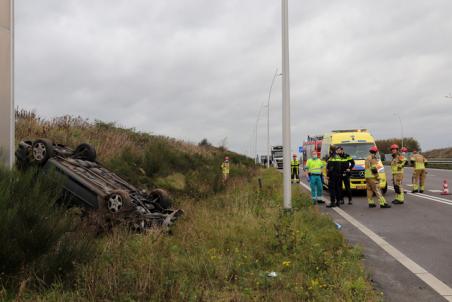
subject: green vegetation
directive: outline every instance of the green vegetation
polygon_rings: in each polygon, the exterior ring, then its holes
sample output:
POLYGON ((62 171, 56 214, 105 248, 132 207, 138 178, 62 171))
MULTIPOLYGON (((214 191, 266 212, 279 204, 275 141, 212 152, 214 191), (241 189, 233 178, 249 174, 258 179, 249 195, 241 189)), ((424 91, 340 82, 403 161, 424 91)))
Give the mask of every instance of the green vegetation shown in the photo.
POLYGON ((73 281, 73 273, 76 265, 87 262, 94 250, 94 242, 92 237, 81 228, 77 218, 65 209, 56 206, 57 199, 60 195, 61 187, 52 175, 42 175, 38 178, 35 177, 36 171, 21 174, 0 169, 0 240, 1 244, 0 249, 0 301, 2 297, 1 288, 10 292, 19 292, 24 288, 36 289, 45 287, 54 282, 59 281, 61 285, 66 286, 73 281))
MULTIPOLYGON (((14 178, 16 182, 1 175, 0 190, 12 201, 3 209, 11 207, 14 200, 26 210, 38 195, 44 201, 49 212, 37 212, 34 221, 51 233, 63 231, 39 257, 24 256, 9 279, 0 278, 0 300, 16 299, 35 301, 306 301, 377 301, 381 299, 372 288, 362 267, 360 250, 348 245, 330 218, 308 203, 310 198, 302 193, 297 185, 293 197, 295 209, 291 214, 281 210, 281 174, 274 170, 258 170, 248 158, 228 151, 223 147, 215 148, 206 140, 198 146, 163 137, 141 133, 100 122, 91 123, 78 118, 66 117, 49 121, 43 120, 28 112, 20 112, 18 116, 17 139, 45 137, 73 147, 82 142, 87 142, 97 147, 99 159, 111 169, 141 187, 163 186, 176 195, 176 206, 184 209, 185 215, 177 221, 169 236, 156 229, 144 234, 132 234, 119 227, 93 242, 67 214, 52 206, 56 200, 59 186, 43 182, 51 180, 46 178, 37 183, 32 176, 14 178), (232 159, 231 177, 225 185, 221 180, 219 165, 226 154, 232 159), (62 273, 50 273, 48 278, 39 277, 39 287, 23 281, 32 276, 48 276, 44 268, 62 273), (63 255, 75 261, 69 263, 59 259, 63 255), (58 227, 60 219, 63 226, 71 226, 71 231, 58 227), (263 187, 259 189, 257 178, 262 178, 263 187), (89 260, 82 256, 91 249, 89 260), (16 192, 25 186, 31 189, 16 192), (276 277, 268 275, 275 271, 276 277), (66 252, 72 248, 75 252, 66 252)), ((21 246, 0 247, 1 258, 19 248, 34 250, 33 239, 25 236, 21 246)), ((23 228, 24 235, 29 229, 24 221, 11 224, 0 230, 23 228)), ((28 222, 28 216, 21 215, 28 222)))
POLYGON ((446 148, 436 149, 424 152, 423 155, 427 157, 428 158, 433 158, 448 159, 452 158, 452 147, 448 148, 446 148))

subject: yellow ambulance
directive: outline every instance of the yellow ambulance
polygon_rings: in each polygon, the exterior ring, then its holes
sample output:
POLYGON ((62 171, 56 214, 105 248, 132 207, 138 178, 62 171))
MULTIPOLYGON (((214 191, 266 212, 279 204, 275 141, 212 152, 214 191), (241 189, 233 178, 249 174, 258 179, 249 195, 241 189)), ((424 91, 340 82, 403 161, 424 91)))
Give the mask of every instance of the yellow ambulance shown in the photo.
MULTIPOLYGON (((375 138, 365 129, 354 129, 352 130, 334 130, 324 135, 323 138, 321 150, 321 159, 326 161, 328 157, 330 148, 331 145, 343 147, 345 153, 349 154, 355 160, 355 168, 351 171, 350 184, 350 188, 353 190, 366 190, 365 171, 365 160, 369 153, 370 146, 375 146, 375 138)), ((377 154, 378 160, 377 168, 380 176, 380 187, 384 195, 387 191, 387 181, 384 167, 379 154, 377 154)), ((328 185, 326 179, 324 184, 328 185)), ((326 174, 326 168, 323 173, 326 174)))

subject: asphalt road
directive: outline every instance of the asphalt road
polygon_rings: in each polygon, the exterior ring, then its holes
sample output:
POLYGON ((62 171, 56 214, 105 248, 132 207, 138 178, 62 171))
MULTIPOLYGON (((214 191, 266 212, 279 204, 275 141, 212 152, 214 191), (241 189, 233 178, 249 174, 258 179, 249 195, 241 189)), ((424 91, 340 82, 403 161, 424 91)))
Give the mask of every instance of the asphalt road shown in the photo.
MULTIPOLYGON (((446 196, 440 195, 444 178, 452 182, 452 170, 446 170, 428 169, 425 194, 412 194, 410 185, 412 170, 408 167, 405 171, 404 187, 408 191, 404 205, 392 205, 391 209, 368 208, 367 201, 365 194, 355 194, 353 198, 353 205, 342 205, 341 209, 383 239, 387 243, 402 253, 420 267, 441 281, 447 286, 452 288, 452 195, 446 196)), ((364 262, 375 284, 375 287, 384 293, 385 301, 448 301, 452 301, 452 296, 444 298, 428 284, 420 279, 411 271, 404 266, 386 251, 348 221, 337 211, 321 206, 324 212, 332 216, 333 220, 342 225, 342 232, 351 243, 362 246, 365 257, 364 262)), ((395 198, 391 185, 385 197, 389 203, 395 198)), ((329 200, 328 194, 324 197, 329 200)), ((390 170, 386 168, 387 175, 390 170)), ((388 174, 388 180, 392 179, 388 174)))

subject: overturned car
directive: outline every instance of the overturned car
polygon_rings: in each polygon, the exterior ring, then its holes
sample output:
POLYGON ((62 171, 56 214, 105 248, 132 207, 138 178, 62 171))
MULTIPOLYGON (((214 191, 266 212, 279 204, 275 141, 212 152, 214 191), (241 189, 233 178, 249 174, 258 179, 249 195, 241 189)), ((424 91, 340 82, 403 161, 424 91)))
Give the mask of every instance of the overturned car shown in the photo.
POLYGON ((154 227, 161 227, 168 228, 183 212, 178 209, 171 209, 171 203, 168 193, 160 188, 147 193, 136 188, 117 175, 107 169, 97 162, 95 149, 90 144, 81 144, 74 150, 46 139, 38 139, 34 141, 21 141, 15 153, 16 159, 16 165, 21 171, 33 166, 37 166, 44 170, 54 170, 65 177, 62 200, 74 206, 78 206, 86 210, 91 216, 96 217, 97 223, 106 226, 110 226, 120 223, 127 223, 133 230, 142 231, 154 227))

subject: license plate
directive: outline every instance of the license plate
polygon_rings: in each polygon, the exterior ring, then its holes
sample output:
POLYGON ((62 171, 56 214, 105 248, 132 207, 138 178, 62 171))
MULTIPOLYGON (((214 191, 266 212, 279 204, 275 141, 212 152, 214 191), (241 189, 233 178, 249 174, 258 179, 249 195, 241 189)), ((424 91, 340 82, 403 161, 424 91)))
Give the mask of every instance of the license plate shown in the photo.
POLYGON ((363 190, 367 188, 366 185, 358 185, 355 187, 359 190, 363 190))

